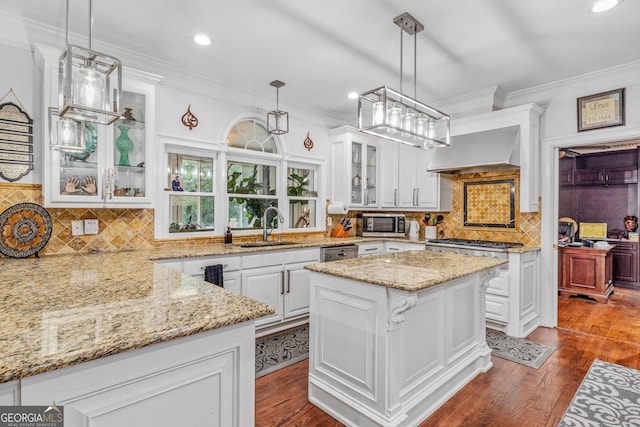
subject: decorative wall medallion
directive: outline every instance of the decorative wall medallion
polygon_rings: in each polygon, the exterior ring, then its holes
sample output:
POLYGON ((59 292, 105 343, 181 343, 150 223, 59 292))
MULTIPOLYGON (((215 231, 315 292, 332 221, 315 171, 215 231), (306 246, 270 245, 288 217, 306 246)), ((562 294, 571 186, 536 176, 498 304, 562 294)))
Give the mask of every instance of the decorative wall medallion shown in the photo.
POLYGON ((309 131, 303 143, 305 148, 309 151, 313 148, 313 142, 310 138, 309 135, 309 131))
MULTIPOLYGON (((23 108, 19 100, 20 106, 10 102, 0 104, 0 177, 12 182, 16 181, 27 174, 33 169, 33 121, 23 108)), ((9 93, 15 94, 12 89, 0 99, 1 102, 9 93)))
POLYGON ((32 203, 20 203, 6 209, 0 216, 0 252, 7 257, 18 258, 24 258, 35 254, 37 258, 39 250, 42 250, 49 240, 52 232, 52 220, 47 210, 38 204, 32 203))
POLYGON ((190 109, 190 104, 189 106, 186 113, 182 116, 182 121, 183 125, 188 126, 190 131, 191 130, 198 125, 198 120, 196 116, 192 113, 190 109))

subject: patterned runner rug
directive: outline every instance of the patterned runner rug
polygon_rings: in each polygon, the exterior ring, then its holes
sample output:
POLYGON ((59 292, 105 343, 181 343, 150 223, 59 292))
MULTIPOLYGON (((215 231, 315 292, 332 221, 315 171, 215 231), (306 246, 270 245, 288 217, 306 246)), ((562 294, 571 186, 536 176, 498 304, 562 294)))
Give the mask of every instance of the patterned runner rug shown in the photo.
POLYGON ((278 334, 262 338, 256 340, 256 358, 255 362, 257 378, 308 358, 309 346, 309 337, 308 324, 300 327, 282 332, 278 334))
POLYGON ((486 338, 488 346, 492 349, 492 355, 537 369, 543 364, 555 349, 547 346, 523 339, 515 338, 498 331, 487 329, 486 338))
MULTIPOLYGON (((300 327, 256 340, 255 364, 257 378, 308 358, 309 344, 309 337, 308 324, 300 327)), ((487 329, 487 344, 492 350, 493 355, 499 357, 538 369, 555 349, 551 347, 546 346, 526 340, 514 338, 496 330, 487 329)))
POLYGON ((595 359, 577 391, 559 424, 559 427, 580 426, 635 426, 640 425, 640 371, 595 359))

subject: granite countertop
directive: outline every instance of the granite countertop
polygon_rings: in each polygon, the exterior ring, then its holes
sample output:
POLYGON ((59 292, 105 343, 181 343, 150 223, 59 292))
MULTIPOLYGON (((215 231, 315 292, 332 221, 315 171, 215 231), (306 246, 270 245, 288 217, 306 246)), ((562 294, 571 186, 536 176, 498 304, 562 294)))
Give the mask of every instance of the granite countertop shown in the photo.
POLYGON ((274 313, 273 307, 149 261, 148 254, 136 251, 80 255, 59 255, 22 259, 0 259, 0 268, 3 280, 0 286, 0 356, 0 383, 22 378, 165 341, 262 317, 274 313))
MULTIPOLYGON (((360 243, 370 241, 380 241, 384 239, 370 239, 358 237, 344 238, 318 237, 296 240, 295 238, 282 240, 288 244, 281 245, 265 246, 259 246, 263 243, 259 239, 248 240, 238 240, 231 244, 218 243, 189 247, 162 247, 141 251, 147 259, 154 260, 187 258, 209 256, 240 255, 268 251, 318 247, 330 247, 360 243), (247 244, 256 244, 256 247, 242 247, 247 244)), ((270 242, 277 243, 278 239, 270 239, 270 242)))
MULTIPOLYGON (((260 246, 248 248, 241 246, 248 243, 253 243, 260 244, 260 240, 242 241, 237 241, 231 244, 217 243, 205 246, 183 247, 169 247, 152 249, 144 252, 147 259, 155 260, 210 256, 239 255, 270 250, 282 250, 312 247, 329 247, 362 243, 366 243, 390 241, 424 245, 426 240, 410 240, 407 238, 382 238, 360 237, 341 238, 323 237, 312 237, 314 238, 300 240, 290 239, 283 240, 292 244, 268 246, 260 246)), ((508 249, 508 252, 522 253, 532 251, 540 251, 540 246, 522 246, 508 249)))
MULTIPOLYGON (((235 255, 310 247, 326 247, 377 241, 398 241, 424 244, 424 241, 411 241, 407 239, 335 238, 315 237, 307 239, 300 239, 289 245, 244 248, 242 240, 232 244, 216 243, 205 246, 181 247, 168 246, 147 250, 138 250, 93 254, 56 255, 22 259, 0 258, 0 267, 3 279, 0 288, 0 383, 6 382, 205 331, 256 319, 274 313, 273 307, 154 263, 153 260, 176 259, 194 257, 235 255)), ((396 288, 415 290, 427 287, 506 262, 497 259, 420 251, 412 251, 373 257, 318 264, 310 269, 346 277, 370 277, 374 283, 396 288), (380 270, 379 264, 387 265, 386 269, 380 270)))
POLYGON ((304 267, 313 271, 382 286, 411 292, 439 285, 445 282, 508 263, 508 260, 488 257, 480 257, 449 253, 418 250, 404 252, 315 264, 304 267))

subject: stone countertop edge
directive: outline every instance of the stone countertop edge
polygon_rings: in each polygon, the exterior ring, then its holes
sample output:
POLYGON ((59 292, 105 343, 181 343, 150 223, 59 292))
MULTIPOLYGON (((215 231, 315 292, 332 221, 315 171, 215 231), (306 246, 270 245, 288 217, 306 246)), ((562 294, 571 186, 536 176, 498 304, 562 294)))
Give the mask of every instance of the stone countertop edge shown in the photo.
POLYGON ((252 320, 275 313, 273 307, 153 262, 146 251, 125 251, 99 254, 54 255, 37 258, 0 259, 0 269, 3 279, 0 284, 0 375, 0 384, 163 342, 252 320))
POLYGON ((443 283, 508 263, 508 259, 491 258, 449 253, 417 250, 403 252, 314 264, 306 266, 308 270, 395 289, 411 292, 417 291, 439 285, 443 283))

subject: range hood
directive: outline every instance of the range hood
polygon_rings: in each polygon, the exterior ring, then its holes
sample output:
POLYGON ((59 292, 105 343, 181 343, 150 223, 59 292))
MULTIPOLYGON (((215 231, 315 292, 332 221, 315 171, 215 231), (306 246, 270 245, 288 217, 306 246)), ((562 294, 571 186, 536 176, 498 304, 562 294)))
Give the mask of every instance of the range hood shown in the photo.
POLYGON ((484 171, 500 169, 511 169, 520 167, 520 125, 506 127, 449 137, 451 145, 434 149, 431 163, 427 166, 427 170, 432 172, 455 173, 461 171, 469 172, 476 171, 484 171))

